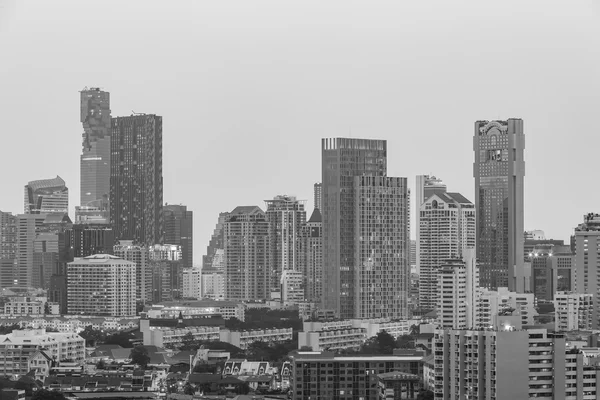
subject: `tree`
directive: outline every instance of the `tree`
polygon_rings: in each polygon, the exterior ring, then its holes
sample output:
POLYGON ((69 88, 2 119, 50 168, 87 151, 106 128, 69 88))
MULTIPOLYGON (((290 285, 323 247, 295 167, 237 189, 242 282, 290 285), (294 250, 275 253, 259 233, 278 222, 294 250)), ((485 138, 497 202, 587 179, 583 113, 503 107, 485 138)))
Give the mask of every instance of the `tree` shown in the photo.
POLYGON ((130 357, 132 364, 136 364, 145 369, 150 361, 150 357, 146 348, 141 346, 133 348, 130 353, 130 357))
POLYGON ((414 349, 415 345, 414 344, 414 338, 409 335, 402 335, 397 338, 396 342, 397 348, 404 349, 414 349))
POLYGON ((189 395, 193 395, 196 391, 195 387, 188 382, 187 381, 183 388, 184 394, 189 395))
POLYGON ((90 325, 83 328, 85 329, 78 334, 86 340, 86 345, 90 346, 94 346, 105 341, 106 339, 106 334, 100 330, 95 329, 90 325))
POLYGON ((104 360, 102 358, 101 361, 100 359, 96 365, 97 370, 98 369, 102 369, 102 370, 106 368, 106 364, 104 360))
POLYGON ((2 334, 3 335, 12 333, 13 330, 17 330, 21 328, 20 327, 19 324, 12 324, 14 325, 4 326, 0 326, 0 334, 2 334))
POLYGON ((190 331, 183 336, 182 341, 182 345, 178 348, 182 351, 187 351, 191 350, 195 351, 201 346, 190 331))
POLYGON ((56 391, 52 391, 44 389, 40 389, 35 392, 32 397, 31 400, 66 400, 66 398, 62 392, 56 391))
POLYGON ((434 400, 434 394, 432 391, 428 390, 423 390, 419 392, 417 396, 417 400, 434 400))
POLYGON ((48 302, 45 302, 44 305, 44 315, 47 315, 51 313, 50 311, 50 307, 48 302))
POLYGON ((121 331, 109 336, 108 336, 104 342, 106 344, 114 344, 119 345, 124 348, 132 348, 133 346, 132 341, 135 340, 135 336, 130 332, 121 331))
POLYGON ((420 334, 420 325, 413 324, 410 328, 409 336, 415 336, 420 334))

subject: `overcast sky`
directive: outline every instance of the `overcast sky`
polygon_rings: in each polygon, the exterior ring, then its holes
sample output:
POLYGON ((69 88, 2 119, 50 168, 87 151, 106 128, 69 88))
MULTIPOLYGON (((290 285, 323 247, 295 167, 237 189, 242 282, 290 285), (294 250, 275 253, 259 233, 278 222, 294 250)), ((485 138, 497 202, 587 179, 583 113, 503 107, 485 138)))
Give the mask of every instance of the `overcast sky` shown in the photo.
POLYGON ((543 229, 548 237, 567 240, 585 212, 600 212, 599 158, 600 130, 595 121, 600 115, 600 7, 596 0, 550 1, 405 1, 91 1, 0 0, 0 210, 23 213, 23 187, 28 181, 60 175, 68 182, 71 209, 79 202, 79 162, 82 128, 79 118, 79 90, 86 86, 98 86, 111 93, 112 116, 129 115, 133 111, 163 115, 164 201, 189 205, 195 217, 195 261, 199 264, 220 211, 229 211, 238 205, 260 205, 277 194, 290 194, 306 200, 309 215, 312 210, 312 184, 321 180, 320 139, 327 136, 388 139, 388 175, 408 177, 412 189, 417 174, 429 173, 441 177, 452 191, 458 191, 474 201, 472 136, 476 119, 524 118, 526 140, 525 229, 543 229))

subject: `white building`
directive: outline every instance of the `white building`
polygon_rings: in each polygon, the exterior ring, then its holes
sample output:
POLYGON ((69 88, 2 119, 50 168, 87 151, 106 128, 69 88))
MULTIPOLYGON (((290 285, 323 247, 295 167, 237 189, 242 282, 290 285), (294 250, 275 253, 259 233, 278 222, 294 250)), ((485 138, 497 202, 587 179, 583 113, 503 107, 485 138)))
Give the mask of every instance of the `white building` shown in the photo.
POLYGON ((280 329, 269 329, 245 331, 233 331, 226 329, 221 329, 219 335, 219 340, 223 342, 229 343, 241 349, 246 349, 254 342, 259 341, 271 344, 277 344, 291 341, 293 336, 293 328, 282 328, 280 329))
POLYGON ((136 299, 147 301, 152 301, 152 275, 149 258, 150 258, 149 250, 147 247, 133 244, 133 241, 127 240, 121 240, 118 244, 114 245, 113 250, 114 255, 125 260, 130 261, 135 263, 135 277, 136 281, 135 285, 136 289, 136 299))
POLYGON ((494 320, 497 315, 512 310, 512 315, 516 315, 520 316, 522 325, 534 325, 534 317, 538 315, 535 309, 535 298, 533 293, 523 293, 509 292, 507 287, 501 287, 496 291, 484 289, 480 289, 478 301, 476 327, 481 328, 487 328, 490 326, 495 325, 494 320))
POLYGON ((28 315, 37 316, 46 314, 45 310, 51 315, 59 315, 59 305, 56 303, 52 303, 48 302, 46 297, 22 297, 18 296, 9 298, 8 302, 4 306, 4 316, 8 317, 15 316, 26 316, 28 315), (47 310, 45 309, 47 304, 47 310))
POLYGON ((68 295, 68 309, 71 314, 96 315, 101 316, 136 316, 136 264, 108 254, 99 254, 75 260, 67 265, 68 295))
POLYGON ((555 320, 555 330, 558 332, 564 332, 578 330, 585 330, 589 331, 593 329, 593 324, 594 298, 593 294, 574 293, 564 292, 556 292, 554 296, 555 320))
POLYGON ((424 309, 434 309, 437 305, 437 270, 448 259, 462 259, 466 250, 475 248, 476 242, 476 232, 475 205, 459 193, 437 193, 432 195, 421 204, 419 214, 420 225, 416 227, 419 231, 418 259, 419 267, 419 306, 424 309))
POLYGON ((186 298, 202 299, 202 272, 200 268, 192 267, 194 268, 185 268, 183 271, 183 297, 186 298))
POLYGON ((244 322, 245 314, 245 308, 243 303, 228 301, 219 301, 204 299, 195 301, 189 300, 166 302, 152 305, 147 314, 149 318, 155 318, 174 319, 178 318, 180 314, 185 318, 197 316, 221 315, 225 319, 236 318, 244 322))
POLYGON ((437 271, 437 285, 438 289, 437 302, 437 313, 439 324, 441 328, 459 329, 465 329, 467 324, 466 266, 461 260, 447 260, 437 271))
MULTIPOLYGON (((202 270, 201 278, 202 290, 202 297, 207 298, 218 300, 224 299, 225 290, 224 289, 224 275, 222 271, 215 268, 211 268, 206 270, 202 270)), ((217 257, 215 255, 215 260, 217 257)))
POLYGON ((281 274, 281 302, 285 305, 293 305, 304 301, 303 272, 292 270, 283 270, 281 274))

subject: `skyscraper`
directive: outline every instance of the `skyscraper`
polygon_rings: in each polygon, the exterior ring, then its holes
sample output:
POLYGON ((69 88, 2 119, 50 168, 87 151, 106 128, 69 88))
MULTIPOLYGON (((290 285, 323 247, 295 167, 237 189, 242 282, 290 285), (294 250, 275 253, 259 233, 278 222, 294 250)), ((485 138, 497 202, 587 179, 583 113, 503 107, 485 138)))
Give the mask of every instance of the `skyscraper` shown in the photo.
POLYGON ((459 193, 442 193, 430 195, 419 207, 419 225, 417 229, 419 236, 419 251, 418 258, 420 263, 419 286, 419 307, 429 311, 435 308, 437 303, 437 269, 449 259, 462 259, 466 249, 475 247, 476 242, 475 229, 476 219, 474 205, 467 199, 459 193))
POLYGON ((430 197, 434 194, 441 194, 446 192, 446 186, 441 179, 436 178, 435 176, 425 175, 416 175, 415 200, 416 201, 415 208, 416 239, 416 246, 415 253, 416 257, 415 262, 417 274, 420 274, 420 267, 421 263, 420 256, 420 232, 419 230, 421 218, 420 211, 421 205, 430 197))
POLYGON ((306 256, 302 232, 303 227, 306 222, 306 213, 304 209, 304 201, 298 200, 294 196, 281 195, 275 197, 271 200, 265 200, 267 207, 265 214, 269 227, 269 249, 270 289, 274 291, 279 290, 280 286, 282 272, 288 270, 304 273, 306 265, 306 256))
POLYGON ((110 219, 117 240, 131 240, 138 244, 150 246, 159 243, 163 243, 163 210, 162 141, 162 116, 144 115, 112 118, 111 154, 110 197, 110 219))
POLYGON ((523 215, 524 201, 524 184, 525 166, 524 157, 525 137, 523 131, 523 121, 519 119, 509 119, 505 121, 479 121, 475 122, 474 147, 475 160, 474 165, 475 189, 475 201, 477 212, 477 249, 480 266, 480 285, 487 288, 508 287, 512 291, 523 292, 525 288, 523 251, 524 235, 523 215))
POLYGON ((354 245, 355 254, 353 263, 354 281, 353 293, 354 301, 354 318, 408 318, 408 297, 410 272, 409 265, 410 242, 409 233, 410 197, 406 178, 400 178, 380 176, 355 176, 353 185, 355 206, 354 211, 355 230, 354 245))
POLYGON ((214 259, 219 251, 224 252, 224 227, 226 223, 229 219, 230 213, 228 212, 223 212, 219 214, 218 220, 208 245, 207 248, 206 255, 203 256, 202 265, 203 269, 206 268, 216 267, 214 264, 214 259))
POLYGON ((186 268, 193 268, 193 212, 187 210, 187 206, 183 205, 172 205, 166 204, 163 208, 164 240, 165 244, 181 245, 182 257, 182 265, 186 268))
POLYGON ((110 193, 111 143, 111 123, 110 94, 97 88, 84 88, 80 93, 80 120, 83 126, 82 143, 82 153, 80 161, 80 206, 84 208, 89 207, 98 208, 107 218, 108 198, 110 193))
POLYGON ((172 244, 162 245, 157 244, 150 248, 150 265, 152 277, 152 297, 151 301, 155 303, 161 302, 178 300, 183 297, 183 283, 184 269, 182 265, 182 255, 181 246, 172 244))
POLYGON ((225 300, 264 300, 270 298, 269 243, 269 224, 263 211, 258 206, 239 206, 232 211, 224 227, 224 271, 225 300))
POLYGON ((304 235, 306 242, 306 268, 304 276, 305 299, 310 302, 320 303, 322 298, 323 284, 323 253, 322 230, 322 217, 319 209, 315 208, 311 216, 304 227, 304 235))
POLYGON ((314 208, 319 209, 319 211, 322 207, 322 183, 315 183, 314 186, 314 205, 313 203, 314 208))
MULTIPOLYGON (((323 308, 334 310, 338 317, 346 319, 353 318, 362 313, 361 308, 367 305, 357 304, 357 298, 363 301, 363 294, 357 293, 365 287, 356 287, 358 274, 370 268, 366 258, 367 246, 359 240, 372 240, 369 234, 360 238, 360 231, 372 223, 373 238, 386 236, 383 231, 388 217, 383 211, 376 215, 370 215, 375 220, 370 222, 365 219, 368 212, 377 210, 366 203, 372 198, 370 192, 382 191, 377 207, 388 211, 392 204, 383 204, 393 198, 399 202, 395 206, 401 209, 409 199, 400 199, 401 192, 407 193, 406 186, 393 178, 369 180, 365 177, 385 177, 387 173, 387 143, 383 140, 333 138, 322 140, 322 181, 323 253, 324 276, 323 287, 323 308), (359 244, 366 247, 357 248, 359 244)), ((397 236, 398 243, 388 244, 399 253, 396 267, 408 275, 408 257, 409 237, 404 237, 405 243, 397 236)), ((375 254, 383 254, 383 246, 389 245, 378 240, 372 243, 372 249, 375 254)), ((382 257, 372 271, 390 267, 391 260, 382 257)), ((397 295, 406 296, 406 288, 396 287, 397 295)), ((398 234, 403 236, 406 231, 404 226, 398 225, 398 234)), ((398 220, 398 224, 409 223, 407 218, 403 223, 398 220)))
POLYGON ((33 263, 32 280, 31 285, 37 288, 50 289, 51 277, 54 273, 56 269, 56 265, 62 261, 61 255, 65 253, 65 231, 71 227, 72 223, 67 214, 48 214, 42 224, 36 229, 36 233, 33 242, 33 263))
POLYGON ((16 270, 17 244, 17 217, 11 213, 0 211, 0 289, 12 286, 16 278, 17 268, 16 270))
POLYGON ((575 228, 575 271, 574 275, 575 279, 573 291, 577 293, 593 295, 594 310, 593 315, 593 329, 600 329, 600 214, 589 213, 584 216, 584 221, 575 228))
POLYGON ((150 265, 150 250, 148 246, 138 245, 129 240, 121 240, 119 243, 114 245, 112 254, 124 260, 130 261, 135 264, 135 299, 142 302, 148 301, 152 301, 152 271, 150 265))
POLYGON ((24 214, 55 213, 68 213, 68 198, 69 192, 63 179, 58 176, 56 178, 32 181, 25 185, 24 194, 24 214))
POLYGON ((31 287, 34 281, 34 240, 36 236, 37 229, 43 224, 47 214, 22 214, 17 216, 17 266, 16 275, 14 278, 15 284, 22 287, 31 287))

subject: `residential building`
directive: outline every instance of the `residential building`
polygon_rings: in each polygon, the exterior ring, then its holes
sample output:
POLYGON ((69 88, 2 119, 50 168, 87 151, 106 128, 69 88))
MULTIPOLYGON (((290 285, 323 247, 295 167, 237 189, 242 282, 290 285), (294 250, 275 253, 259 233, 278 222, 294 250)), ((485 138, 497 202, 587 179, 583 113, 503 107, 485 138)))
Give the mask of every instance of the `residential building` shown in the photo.
MULTIPOLYGON (((372 176, 386 177, 387 173, 387 142, 383 140, 353 139, 344 138, 322 139, 322 192, 323 238, 324 258, 323 309, 333 309, 337 316, 344 319, 355 317, 355 295, 357 290, 354 286, 356 273, 354 267, 359 264, 355 258, 355 244, 358 236, 355 231, 356 218, 355 189, 355 177, 372 176)), ((405 251, 404 258, 409 258, 405 251)))
POLYGON ((217 301, 204 299, 195 301, 186 300, 165 302, 158 304, 153 304, 147 312, 149 318, 175 319, 180 317, 187 318, 202 316, 209 316, 218 315, 225 319, 235 318, 244 322, 244 307, 243 303, 227 301, 217 301))
POLYGON ((593 325, 593 329, 600 329, 600 304, 599 300, 600 294, 600 214, 589 213, 584 216, 584 222, 580 224, 575 229, 574 241, 575 243, 575 268, 573 293, 592 294, 594 303, 593 325))
POLYGON ((559 332, 578 331, 589 331, 593 330, 593 317, 594 307, 593 294, 588 294, 564 292, 555 292, 554 298, 555 320, 555 331, 559 332))
POLYGON ((270 298, 270 288, 269 253, 270 249, 269 242, 269 223, 263 211, 258 206, 239 206, 232 211, 224 227, 224 261, 225 265, 224 276, 225 300, 265 300, 270 298))
POLYGON ((411 399, 416 399, 421 389, 422 376, 406 373, 393 371, 377 375, 380 392, 379 399, 384 400, 411 399))
POLYGON ((461 260, 449 260, 440 266, 437 272, 437 313, 439 324, 441 328, 461 329, 466 329, 467 325, 467 296, 466 285, 467 275, 465 263, 461 260))
POLYGON ((353 298, 355 303, 353 308, 354 318, 408 318, 409 268, 409 202, 410 196, 406 178, 396 178, 380 176, 355 176, 353 185, 354 193, 355 214, 353 220, 355 221, 354 268, 355 277, 352 283, 353 298))
POLYGON ((435 399, 453 400, 472 399, 487 399, 506 400, 530 398, 561 399, 569 400, 595 398, 600 379, 597 375, 598 359, 586 356, 584 352, 567 350, 564 336, 560 334, 552 334, 543 329, 521 330, 508 326, 501 329, 473 330, 444 330, 436 332, 434 357, 435 367, 435 399))
POLYGON ((475 122, 474 145, 474 170, 477 218, 477 252, 480 265, 480 286, 490 289, 507 286, 511 291, 522 292, 526 290, 523 270, 524 262, 521 252, 524 244, 524 186, 525 164, 524 158, 525 138, 523 131, 523 119, 509 119, 505 121, 479 121, 475 122))
POLYGON ((68 294, 68 309, 70 314, 78 314, 104 316, 134 316, 136 312, 136 264, 112 255, 100 254, 76 260, 67 264, 68 294))
POLYGON ((510 314, 518 318, 522 326, 530 325, 534 325, 535 321, 534 317, 538 315, 535 308, 536 304, 533 293, 521 293, 511 292, 506 288, 499 288, 495 291, 482 289, 478 292, 476 321, 474 326, 480 328, 488 328, 493 325, 498 315, 510 314))
POLYGON ((418 228, 419 234, 419 306, 425 310, 431 310, 436 307, 437 297, 437 271, 446 259, 462 259, 467 249, 475 249, 476 241, 475 231, 476 217, 474 205, 467 199, 459 193, 439 192, 433 194, 422 203, 419 209, 419 224, 418 228))
POLYGON ((298 351, 290 353, 293 368, 290 385, 292 389, 292 399, 297 400, 305 399, 326 400, 332 399, 349 400, 375 400, 380 398, 379 375, 389 373, 400 373, 411 374, 419 377, 423 375, 422 361, 424 356, 423 352, 412 350, 396 351, 391 355, 374 355, 338 356, 331 352, 298 351))
POLYGON ((202 269, 193 267, 195 268, 183 268, 183 298, 187 299, 191 298, 196 299, 202 299, 202 269))
POLYGON ((182 256, 182 264, 184 268, 191 268, 194 266, 193 261, 193 212, 188 210, 186 205, 178 205, 167 204, 163 207, 164 243, 181 246, 182 256))
POLYGON ((280 283, 281 297, 281 302, 283 305, 290 306, 298 304, 304 301, 304 277, 302 272, 293 270, 284 270, 281 275, 280 283))
POLYGON ((112 133, 111 122, 110 97, 109 92, 103 91, 99 88, 85 88, 80 93, 80 120, 83 126, 82 143, 82 152, 80 162, 80 207, 92 207, 96 208, 101 219, 108 221, 108 214, 110 187, 111 163, 111 137, 112 133))
POLYGON ((203 298, 208 298, 218 300, 224 299, 225 295, 224 275, 223 271, 217 268, 203 268, 201 274, 201 292, 203 298))
POLYGON ((18 279, 17 260, 17 247, 18 243, 17 226, 17 217, 11 213, 0 211, 0 288, 5 288, 13 286, 15 279, 18 279))
POLYGON ((421 216, 421 212, 420 212, 422 204, 434 194, 446 194, 447 188, 441 179, 436 178, 435 176, 425 175, 416 175, 415 198, 416 202, 415 205, 416 233, 415 248, 415 257, 416 273, 420 275, 420 267, 421 263, 420 258, 421 251, 420 246, 421 241, 420 236, 421 216))
POLYGON ((112 118, 110 194, 110 221, 117 240, 131 240, 137 244, 149 246, 159 243, 163 243, 163 210, 162 141, 162 117, 151 114, 138 114, 133 116, 112 118))
POLYGON ((228 329, 221 329, 219 333, 219 341, 229 343, 243 350, 248 349, 251 344, 255 342, 262 342, 270 344, 281 344, 292 340, 293 336, 293 328, 281 328, 279 329, 264 329, 244 331, 232 331, 228 329))
POLYGON ((208 245, 207 248, 207 253, 203 257, 202 266, 204 267, 202 268, 213 267, 213 259, 216 253, 220 250, 224 251, 225 245, 225 225, 229 219, 231 213, 227 212, 223 212, 219 214, 218 220, 208 245))
POLYGON ((135 263, 135 291, 136 300, 146 302, 152 301, 153 285, 153 272, 150 263, 150 248, 146 246, 134 244, 132 240, 122 240, 114 245, 111 253, 117 257, 135 263))
POLYGON ((78 363, 83 363, 85 359, 85 340, 75 333, 46 332, 44 328, 33 330, 16 330, 9 334, 0 336, 0 373, 5 376, 17 375, 22 376, 34 370, 37 377, 48 373, 52 363, 56 361, 69 360, 78 363), (42 350, 45 355, 41 358, 36 354, 42 350))
POLYGON ((58 176, 56 178, 32 181, 25 185, 24 194, 24 214, 30 214, 59 213, 68 214, 68 196, 69 192, 63 179, 58 176))
POLYGON ((311 216, 304 227, 304 236, 306 243, 306 267, 304 275, 304 284, 305 292, 304 296, 308 302, 320 303, 322 298, 323 284, 323 259, 322 216, 319 209, 315 208, 311 216))
POLYGON ((547 244, 534 246, 528 256, 527 262, 531 263, 531 269, 532 273, 531 282, 531 290, 538 300, 542 300, 553 301, 555 292, 569 292, 573 290, 574 279, 574 255, 571 250, 570 246, 547 244))
POLYGON ((17 261, 16 259, 17 266, 16 273, 13 277, 13 281, 15 285, 25 287, 32 287, 34 280, 34 240, 38 229, 44 222, 46 218, 46 214, 21 214, 17 216, 17 261))

